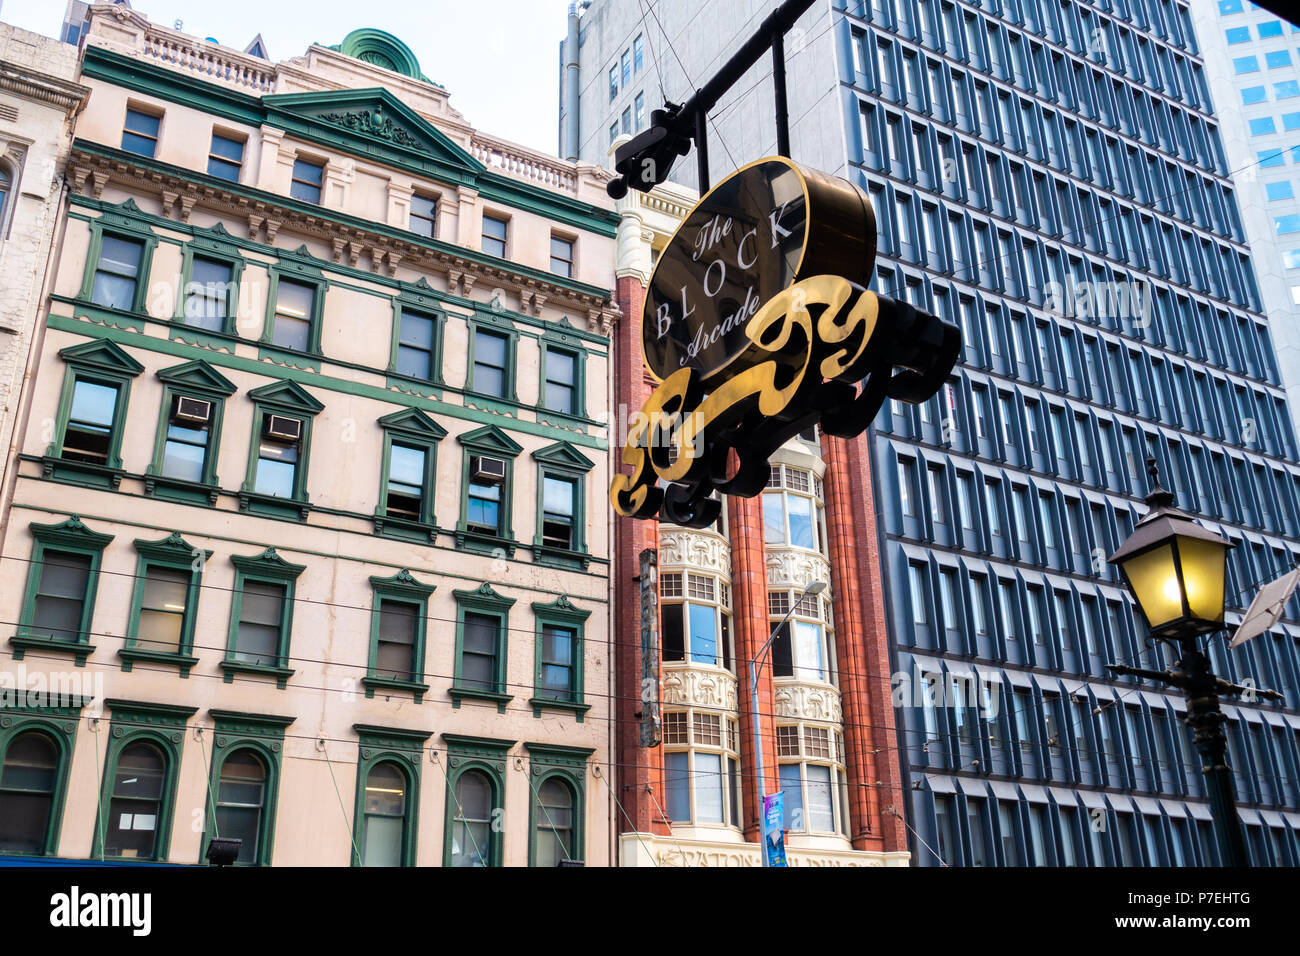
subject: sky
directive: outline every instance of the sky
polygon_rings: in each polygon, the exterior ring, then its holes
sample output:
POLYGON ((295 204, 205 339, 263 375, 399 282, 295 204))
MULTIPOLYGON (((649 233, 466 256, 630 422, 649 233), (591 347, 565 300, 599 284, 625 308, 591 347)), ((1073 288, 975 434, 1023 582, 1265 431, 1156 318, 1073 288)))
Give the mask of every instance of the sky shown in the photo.
MULTIPOLYGON (((557 150, 559 43, 565 35, 567 0, 260 0, 132 0, 133 8, 155 23, 170 26, 182 20, 181 31, 242 50, 260 32, 274 61, 302 55, 312 42, 336 46, 352 29, 376 27, 397 36, 413 50, 425 75, 448 89, 451 104, 478 130, 554 155, 557 150)), ((0 20, 49 36, 58 36, 67 0, 0 0, 0 20)))

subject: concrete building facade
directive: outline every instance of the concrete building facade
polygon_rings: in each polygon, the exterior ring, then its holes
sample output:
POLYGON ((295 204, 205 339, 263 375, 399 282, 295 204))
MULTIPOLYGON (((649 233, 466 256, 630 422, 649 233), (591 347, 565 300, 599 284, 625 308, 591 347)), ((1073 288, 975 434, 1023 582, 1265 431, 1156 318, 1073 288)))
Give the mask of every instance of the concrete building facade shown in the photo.
POLYGON ((92 4, 81 43, 82 81, 91 90, 69 156, 70 210, 51 290, 38 309, 43 330, 0 548, 1 658, 9 686, 0 690, 0 853, 77 859, 202 863, 212 837, 241 837, 240 863, 267 865, 604 865, 612 862, 608 489, 609 346, 616 218, 602 188, 609 175, 591 165, 563 163, 475 131, 397 37, 367 28, 278 64, 158 26, 124 5, 92 4))

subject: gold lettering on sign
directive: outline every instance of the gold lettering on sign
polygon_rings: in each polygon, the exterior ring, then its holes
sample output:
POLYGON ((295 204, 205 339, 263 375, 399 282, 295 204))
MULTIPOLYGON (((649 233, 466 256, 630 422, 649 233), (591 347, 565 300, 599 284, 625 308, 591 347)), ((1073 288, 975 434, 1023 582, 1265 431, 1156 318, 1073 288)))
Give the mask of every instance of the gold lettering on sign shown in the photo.
POLYGON ((835 275, 820 275, 801 280, 769 300, 748 321, 744 330, 758 356, 753 366, 722 383, 707 396, 703 396, 698 372, 688 366, 668 376, 651 395, 630 428, 621 456, 621 464, 632 467, 632 474, 616 474, 611 486, 610 499, 617 513, 629 517, 651 517, 657 512, 664 493, 655 483, 699 480, 704 473, 704 449, 719 449, 721 435, 752 411, 766 419, 776 417, 829 380, 855 384, 872 368, 870 345, 877 326, 880 304, 875 294, 835 275))

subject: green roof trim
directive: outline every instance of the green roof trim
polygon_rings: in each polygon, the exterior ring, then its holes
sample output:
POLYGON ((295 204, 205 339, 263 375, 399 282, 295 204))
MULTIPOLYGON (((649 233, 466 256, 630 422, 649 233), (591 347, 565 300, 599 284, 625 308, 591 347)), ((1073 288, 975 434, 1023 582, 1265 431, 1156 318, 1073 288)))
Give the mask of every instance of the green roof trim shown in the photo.
POLYGON ((349 151, 369 157, 375 153, 375 140, 381 141, 387 149, 402 157, 410 167, 452 182, 465 182, 486 171, 483 164, 387 90, 375 86, 371 88, 268 95, 261 99, 269 123, 297 137, 311 139, 320 137, 325 126, 334 137, 353 141, 349 151))
MULTIPOLYGON (((282 128, 298 139, 430 179, 476 189, 481 197, 609 238, 616 236, 618 213, 492 172, 382 87, 299 94, 271 94, 262 99, 98 46, 86 47, 81 75, 192 108, 227 120, 255 127, 267 124, 282 128)), ((366 228, 384 231, 383 223, 344 215, 315 205, 206 176, 198 171, 156 163, 157 168, 171 170, 229 192, 267 197, 289 208, 300 208, 318 217, 325 213, 343 222, 368 224, 366 228)), ((145 165, 155 161, 78 139, 79 147, 102 155, 120 157, 145 165)), ((496 265, 501 260, 455 245, 434 243, 463 257, 496 265)), ((553 275, 537 271, 536 277, 570 287, 553 275)), ((391 234, 410 240, 411 233, 388 229, 391 234)), ((511 264, 517 272, 526 268, 511 264)))

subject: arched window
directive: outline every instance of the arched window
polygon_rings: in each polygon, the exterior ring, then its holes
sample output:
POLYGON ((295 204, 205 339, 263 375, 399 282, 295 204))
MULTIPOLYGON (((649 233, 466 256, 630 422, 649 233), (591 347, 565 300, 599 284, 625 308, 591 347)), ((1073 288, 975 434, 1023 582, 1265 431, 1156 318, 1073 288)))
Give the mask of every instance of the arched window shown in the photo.
POLYGON ((0 165, 0 238, 3 238, 3 231, 7 218, 8 209, 7 204, 12 188, 12 178, 8 170, 2 165, 0 165))
POLYGON ((12 740, 5 753, 3 766, 0 770, 0 852, 41 854, 48 851, 50 823, 57 784, 59 756, 56 746, 46 734, 28 730, 12 740))
POLYGON ((495 838, 491 823, 493 786, 486 774, 478 770, 467 770, 457 779, 454 792, 455 802, 452 833, 451 865, 457 867, 478 867, 491 866, 495 856, 493 842, 495 838))
POLYGON ((252 750, 243 749, 230 754, 222 764, 216 796, 216 813, 217 833, 224 838, 240 838, 242 842, 236 862, 242 864, 255 864, 259 859, 262 822, 265 809, 267 774, 263 761, 252 750))
POLYGON ((574 852, 574 796, 570 787, 557 777, 550 777, 538 789, 538 808, 536 823, 535 865, 539 867, 555 867, 562 861, 576 859, 574 852))
POLYGON ((405 833, 407 821, 407 777, 394 762, 384 761, 373 766, 367 776, 365 794, 363 840, 363 866, 402 866, 409 862, 404 859, 405 833))
POLYGON ((140 742, 131 744, 124 748, 118 759, 104 835, 106 855, 154 860, 158 847, 158 826, 166 774, 166 762, 162 753, 152 744, 140 742))

